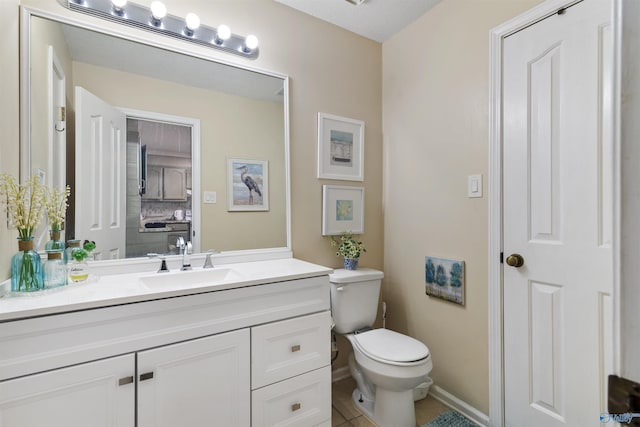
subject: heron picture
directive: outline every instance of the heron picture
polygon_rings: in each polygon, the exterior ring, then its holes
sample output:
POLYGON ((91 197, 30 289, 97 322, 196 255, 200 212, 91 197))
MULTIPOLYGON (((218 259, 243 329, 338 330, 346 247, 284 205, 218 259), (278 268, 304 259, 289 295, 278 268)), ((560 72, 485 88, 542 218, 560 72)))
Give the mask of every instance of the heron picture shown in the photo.
POLYGON ((233 159, 228 159, 228 211, 264 211, 268 210, 268 162, 261 160, 233 159))

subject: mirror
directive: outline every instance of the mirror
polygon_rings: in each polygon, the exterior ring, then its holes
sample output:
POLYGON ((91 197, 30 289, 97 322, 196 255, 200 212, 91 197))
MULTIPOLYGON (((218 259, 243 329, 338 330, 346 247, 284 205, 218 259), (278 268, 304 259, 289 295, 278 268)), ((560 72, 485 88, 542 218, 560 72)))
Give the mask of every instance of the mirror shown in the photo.
MULTIPOLYGON (((23 99, 28 99, 22 111, 23 148, 21 152, 22 169, 38 174, 48 186, 71 186, 72 192, 65 230, 66 238, 96 240, 96 259, 132 258, 152 253, 177 253, 180 249, 176 245, 179 237, 193 242, 194 252, 207 250, 230 251, 288 247, 288 162, 286 77, 240 68, 122 38, 30 13, 21 37, 22 53, 28 52, 27 61, 22 63, 23 99)), ((40 247, 44 247, 46 228, 42 226, 40 247)))

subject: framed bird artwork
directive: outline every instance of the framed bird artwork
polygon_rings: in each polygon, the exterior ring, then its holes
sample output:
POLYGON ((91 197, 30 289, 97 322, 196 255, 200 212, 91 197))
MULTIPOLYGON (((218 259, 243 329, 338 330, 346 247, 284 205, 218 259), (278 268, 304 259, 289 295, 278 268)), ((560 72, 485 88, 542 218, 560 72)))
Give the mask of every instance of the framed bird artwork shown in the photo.
POLYGON ((228 211, 269 211, 268 182, 268 161, 264 160, 255 160, 232 158, 227 159, 227 191, 228 211))

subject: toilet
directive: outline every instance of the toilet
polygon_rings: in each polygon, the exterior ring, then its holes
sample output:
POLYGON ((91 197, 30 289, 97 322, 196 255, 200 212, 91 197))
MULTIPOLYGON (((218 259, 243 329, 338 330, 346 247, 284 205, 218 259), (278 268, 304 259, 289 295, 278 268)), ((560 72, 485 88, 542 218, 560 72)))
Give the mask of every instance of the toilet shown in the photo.
POLYGON ((334 331, 345 336, 352 345, 353 351, 349 359, 350 373, 358 385, 352 395, 355 405, 380 427, 415 427, 414 388, 426 382, 432 382, 428 376, 432 368, 432 361, 428 348, 422 342, 410 337, 384 328, 372 329, 377 313, 379 295, 383 273, 377 270, 363 268, 355 270, 340 269, 330 274, 331 296, 331 312, 335 324, 334 331))

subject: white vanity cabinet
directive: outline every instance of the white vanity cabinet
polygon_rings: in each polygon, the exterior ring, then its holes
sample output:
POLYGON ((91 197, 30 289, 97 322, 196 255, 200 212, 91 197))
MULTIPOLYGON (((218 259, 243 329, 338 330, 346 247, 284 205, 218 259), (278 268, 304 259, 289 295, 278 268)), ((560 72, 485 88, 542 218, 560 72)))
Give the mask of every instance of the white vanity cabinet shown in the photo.
POLYGON ((330 327, 328 275, 318 276, 236 288, 8 321, 0 323, 0 419, 2 427, 59 426, 118 426, 161 427, 210 425, 215 426, 330 426, 331 410, 330 383, 330 327))
POLYGON ((84 426, 105 427, 133 427, 135 423, 135 386, 134 382, 135 354, 120 356, 27 376, 0 383, 0 418, 2 427, 80 427, 84 426))
POLYGON ((137 356, 138 406, 138 427, 163 427, 216 425, 234 427, 250 426, 250 367, 249 328, 236 331, 139 352, 137 356))
POLYGON ((163 427, 212 425, 211 420, 215 420, 215 425, 234 427, 250 427, 250 365, 249 328, 180 343, 60 369, 7 381, 0 384, 0 411, 3 427, 55 427, 116 426, 163 427), (138 420, 135 424, 136 405, 138 420))
POLYGON ((331 318, 329 312, 323 312, 299 318, 295 318, 263 325, 252 328, 252 427, 275 426, 297 426, 301 427, 321 425, 331 419, 331 380, 329 343, 331 318))

